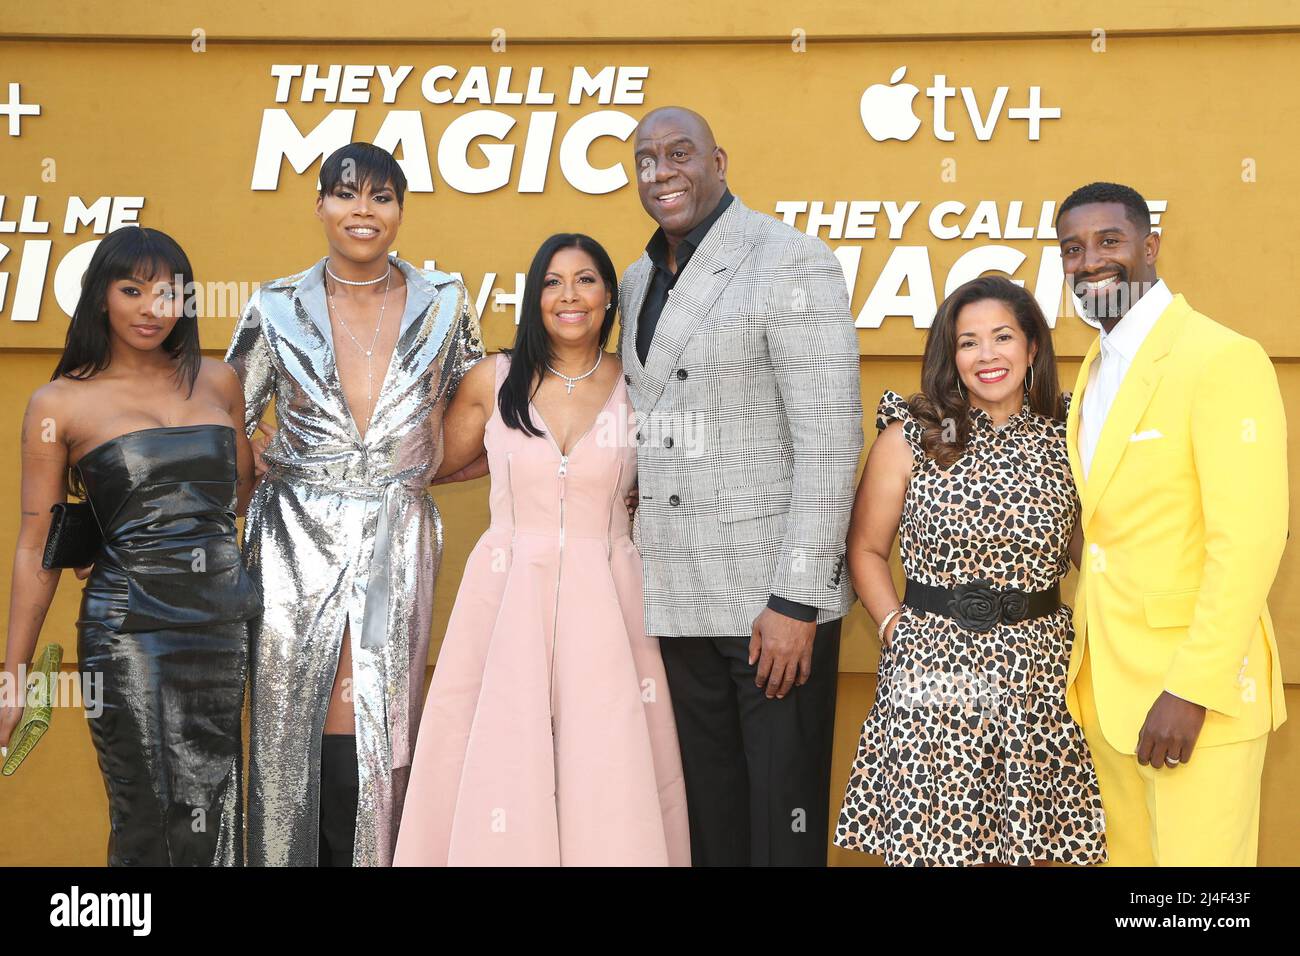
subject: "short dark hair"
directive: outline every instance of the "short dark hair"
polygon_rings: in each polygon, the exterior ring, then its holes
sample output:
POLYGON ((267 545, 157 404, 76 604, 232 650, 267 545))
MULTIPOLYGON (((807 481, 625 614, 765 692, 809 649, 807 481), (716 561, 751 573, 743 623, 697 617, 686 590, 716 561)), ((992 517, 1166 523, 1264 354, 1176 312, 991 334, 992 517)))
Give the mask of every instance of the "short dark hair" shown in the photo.
POLYGON ((1127 218, 1144 233, 1151 230, 1150 210, 1145 200, 1136 190, 1124 185, 1106 182, 1095 182, 1078 188, 1067 197, 1058 210, 1054 224, 1059 224, 1060 217, 1071 209, 1083 205, 1099 203, 1118 203, 1126 206, 1127 218))
POLYGON ((405 174, 391 153, 370 143, 353 142, 336 150, 325 159, 320 172, 320 197, 324 198, 341 185, 358 190, 369 184, 373 190, 391 182, 400 208, 403 204, 407 183, 405 174))

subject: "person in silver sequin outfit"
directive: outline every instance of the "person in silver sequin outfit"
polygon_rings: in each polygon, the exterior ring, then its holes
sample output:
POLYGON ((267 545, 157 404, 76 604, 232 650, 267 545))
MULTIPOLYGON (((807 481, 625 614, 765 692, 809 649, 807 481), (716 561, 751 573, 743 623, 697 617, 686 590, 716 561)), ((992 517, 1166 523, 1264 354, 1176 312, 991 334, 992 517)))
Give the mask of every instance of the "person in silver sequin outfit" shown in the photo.
MULTIPOLYGON (((426 490, 442 458, 442 416, 464 372, 484 356, 478 318, 463 282, 440 271, 420 269, 386 253, 397 231, 380 228, 380 244, 353 244, 326 220, 331 255, 298 274, 262 285, 249 301, 226 357, 243 381, 250 438, 273 398, 278 427, 262 455, 266 471, 250 503, 244 534, 246 566, 263 591, 264 614, 250 625, 251 701, 248 864, 313 866, 327 862, 322 851, 322 737, 346 634, 351 658, 351 701, 355 719, 356 799, 352 865, 390 865, 419 721, 436 576, 443 546, 439 512, 426 490), (405 283, 406 300, 387 372, 377 370, 364 427, 359 429, 338 369, 351 332, 332 325, 327 296, 338 287, 332 276, 350 266, 352 275, 386 274, 385 257, 405 283)), ((401 203, 406 180, 390 155, 368 144, 350 144, 328 158, 321 169, 321 195, 360 201, 349 221, 367 221, 366 199, 386 189, 401 203)))

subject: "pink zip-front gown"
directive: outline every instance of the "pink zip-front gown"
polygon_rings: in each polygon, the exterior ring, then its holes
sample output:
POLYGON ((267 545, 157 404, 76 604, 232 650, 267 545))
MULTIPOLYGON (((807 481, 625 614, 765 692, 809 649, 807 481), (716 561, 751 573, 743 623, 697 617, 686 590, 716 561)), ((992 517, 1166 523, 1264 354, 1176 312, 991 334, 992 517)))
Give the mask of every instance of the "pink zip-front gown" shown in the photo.
MULTIPOLYGON (((686 798, 671 701, 656 638, 644 635, 642 565, 631 536, 624 498, 635 481, 636 458, 631 407, 621 376, 593 425, 564 457, 535 409, 529 411, 545 438, 506 428, 496 406, 484 432, 491 475, 490 524, 469 557, 423 711, 393 865, 688 866, 690 861, 686 798)), ((508 358, 497 357, 497 389, 504 380, 508 358)))

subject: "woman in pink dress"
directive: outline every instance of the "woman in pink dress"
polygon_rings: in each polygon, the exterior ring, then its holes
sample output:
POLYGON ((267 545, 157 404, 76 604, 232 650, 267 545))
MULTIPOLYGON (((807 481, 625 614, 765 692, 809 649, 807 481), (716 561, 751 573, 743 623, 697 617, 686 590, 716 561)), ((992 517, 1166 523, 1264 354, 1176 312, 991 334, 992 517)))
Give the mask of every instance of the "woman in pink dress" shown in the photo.
POLYGON ((617 309, 617 278, 607 253, 588 236, 561 233, 543 243, 529 270, 514 349, 484 361, 467 373, 445 420, 442 476, 462 470, 485 454, 491 472, 490 525, 470 555, 432 679, 417 741, 393 865, 690 865, 685 792, 673 714, 657 640, 644 635, 641 559, 632 540, 625 500, 636 479, 635 425, 619 358, 604 351, 617 309))

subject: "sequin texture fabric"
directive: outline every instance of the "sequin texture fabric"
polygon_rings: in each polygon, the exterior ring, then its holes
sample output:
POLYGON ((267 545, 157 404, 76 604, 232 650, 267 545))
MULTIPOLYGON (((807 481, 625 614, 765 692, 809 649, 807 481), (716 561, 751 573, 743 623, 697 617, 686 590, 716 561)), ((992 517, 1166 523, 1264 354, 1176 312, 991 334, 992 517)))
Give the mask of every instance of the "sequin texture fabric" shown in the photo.
POLYGON ((407 282, 407 298, 398 339, 365 435, 358 433, 336 371, 323 279, 325 260, 297 275, 263 285, 250 299, 226 358, 243 381, 249 436, 274 398, 278 430, 263 456, 269 470, 253 495, 245 525, 245 564, 263 592, 264 614, 250 626, 250 735, 248 861, 250 865, 317 865, 320 741, 345 630, 349 631, 360 789, 353 865, 390 865, 420 714, 435 582, 442 549, 441 519, 427 488, 441 461, 442 416, 463 374, 484 355, 478 318, 463 283, 446 273, 422 270, 394 257, 407 282))

